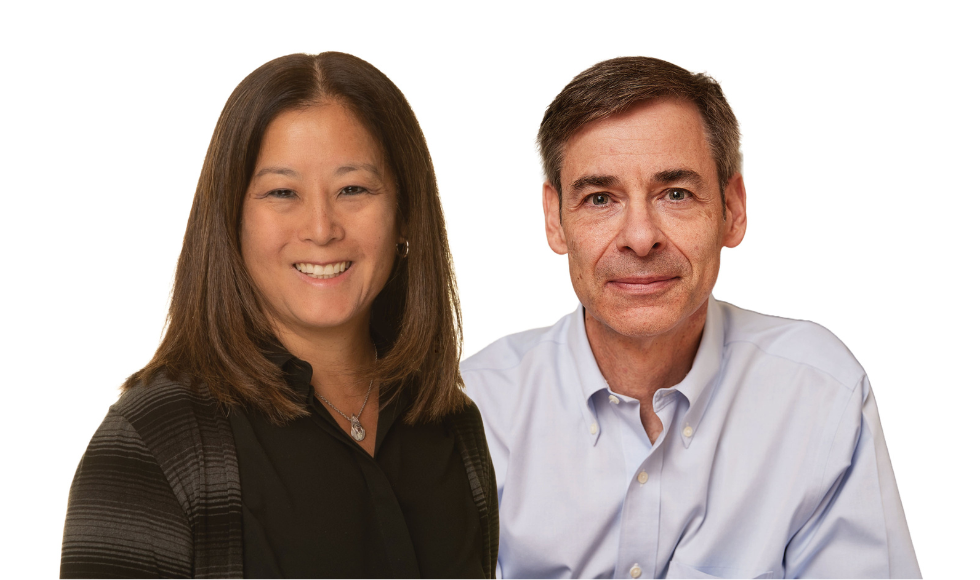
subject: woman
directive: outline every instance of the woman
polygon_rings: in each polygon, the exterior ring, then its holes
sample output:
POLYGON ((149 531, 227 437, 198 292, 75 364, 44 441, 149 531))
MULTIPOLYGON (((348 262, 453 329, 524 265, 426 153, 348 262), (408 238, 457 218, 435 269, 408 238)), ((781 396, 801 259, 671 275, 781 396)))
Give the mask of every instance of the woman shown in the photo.
POLYGON ((368 63, 343 53, 283 56, 258 68, 235 89, 219 118, 197 188, 178 265, 166 334, 151 363, 128 379, 82 459, 72 485, 62 552, 62 576, 199 576, 490 577, 495 569, 497 537, 496 489, 479 413, 462 393, 459 372, 459 307, 433 168, 421 130, 405 98, 389 79, 368 63))

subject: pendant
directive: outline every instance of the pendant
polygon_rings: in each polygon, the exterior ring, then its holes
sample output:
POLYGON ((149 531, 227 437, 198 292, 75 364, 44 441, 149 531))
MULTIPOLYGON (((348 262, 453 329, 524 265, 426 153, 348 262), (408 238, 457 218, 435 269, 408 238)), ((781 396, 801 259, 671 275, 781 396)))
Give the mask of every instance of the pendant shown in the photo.
POLYGON ((365 437, 365 430, 362 426, 357 418, 353 417, 351 421, 352 425, 350 433, 351 437, 358 442, 363 440, 365 437))

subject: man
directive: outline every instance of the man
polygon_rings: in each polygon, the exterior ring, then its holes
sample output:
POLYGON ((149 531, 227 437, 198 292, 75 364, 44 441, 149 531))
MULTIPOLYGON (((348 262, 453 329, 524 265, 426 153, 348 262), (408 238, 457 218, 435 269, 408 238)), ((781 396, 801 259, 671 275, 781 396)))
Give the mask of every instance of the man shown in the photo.
POLYGON ((764 316, 717 301, 710 295, 718 274, 722 247, 737 247, 746 230, 746 194, 740 170, 739 126, 717 82, 653 58, 617 58, 597 64, 576 77, 549 106, 537 135, 546 175, 543 198, 547 238, 554 252, 568 255, 570 276, 581 307, 552 326, 505 337, 462 363, 467 390, 483 414, 497 478, 501 526, 498 570, 503 577, 916 577, 919 572, 867 375, 837 337, 816 324, 764 316))

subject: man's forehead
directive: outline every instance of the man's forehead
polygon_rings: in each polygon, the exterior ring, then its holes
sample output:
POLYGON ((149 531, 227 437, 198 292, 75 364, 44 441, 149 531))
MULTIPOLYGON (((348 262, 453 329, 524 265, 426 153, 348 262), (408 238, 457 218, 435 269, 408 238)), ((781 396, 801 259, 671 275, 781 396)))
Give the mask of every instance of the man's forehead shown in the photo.
POLYGON ((640 164, 651 174, 692 165, 713 164, 701 116, 696 106, 689 101, 676 99, 658 99, 641 103, 623 112, 587 124, 570 138, 565 148, 562 165, 562 180, 567 185, 587 175, 620 170, 640 164))

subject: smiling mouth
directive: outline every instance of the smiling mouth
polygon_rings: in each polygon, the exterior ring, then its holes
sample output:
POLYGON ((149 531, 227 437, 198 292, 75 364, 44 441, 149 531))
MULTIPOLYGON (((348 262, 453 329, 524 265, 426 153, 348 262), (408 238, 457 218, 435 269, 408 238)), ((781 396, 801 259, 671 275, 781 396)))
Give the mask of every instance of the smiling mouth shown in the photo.
POLYGON ((316 279, 327 279, 335 277, 347 270, 353 262, 347 261, 323 265, 306 263, 299 263, 293 264, 293 267, 302 273, 316 279))

